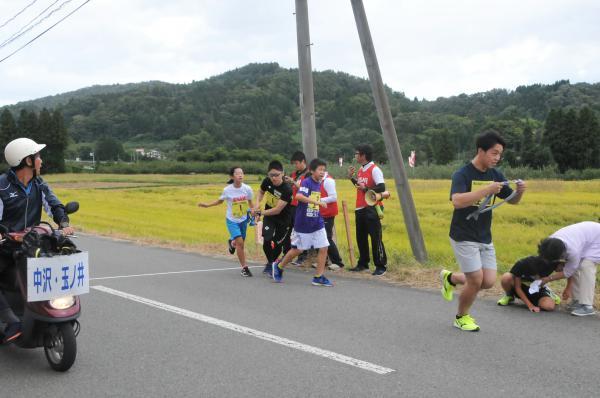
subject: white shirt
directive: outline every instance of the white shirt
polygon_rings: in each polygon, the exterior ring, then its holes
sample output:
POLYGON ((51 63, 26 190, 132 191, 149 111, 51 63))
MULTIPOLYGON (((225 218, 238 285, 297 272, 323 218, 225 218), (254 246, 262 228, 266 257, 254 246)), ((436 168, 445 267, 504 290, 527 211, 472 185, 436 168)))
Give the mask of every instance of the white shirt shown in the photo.
POLYGON ((552 238, 557 238, 564 242, 567 249, 567 262, 563 270, 566 277, 571 277, 579 268, 582 260, 587 259, 595 263, 600 263, 600 223, 588 221, 570 225, 559 230, 550 236, 552 238))
POLYGON ((332 203, 337 201, 337 197, 335 180, 332 178, 328 178, 328 174, 326 172, 323 182, 323 187, 328 196, 324 198, 320 199, 324 202, 327 203, 332 203))
POLYGON ((227 204, 227 209, 226 218, 231 221, 237 223, 245 221, 247 217, 247 210, 249 209, 249 205, 248 201, 253 199, 253 191, 247 184, 242 183, 241 187, 237 188, 232 184, 225 186, 219 200, 225 200, 227 204))

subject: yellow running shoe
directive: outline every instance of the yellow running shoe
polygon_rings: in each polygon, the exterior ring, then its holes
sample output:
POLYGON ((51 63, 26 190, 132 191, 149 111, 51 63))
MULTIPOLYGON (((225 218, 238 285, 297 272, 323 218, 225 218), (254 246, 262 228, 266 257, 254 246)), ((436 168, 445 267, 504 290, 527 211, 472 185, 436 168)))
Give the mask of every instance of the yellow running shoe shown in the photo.
POLYGON ((448 301, 452 301, 453 297, 453 294, 454 286, 451 285, 448 278, 451 274, 451 272, 447 270, 443 269, 440 273, 440 279, 442 284, 441 293, 444 299, 448 301))
POLYGON ((504 296, 500 298, 497 302, 498 305, 502 306, 506 306, 510 304, 515 300, 514 296, 506 294, 504 296))
POLYGON ((466 314, 454 320, 454 326, 464 331, 470 331, 474 332, 480 330, 480 327, 476 324, 474 319, 468 314, 466 314))

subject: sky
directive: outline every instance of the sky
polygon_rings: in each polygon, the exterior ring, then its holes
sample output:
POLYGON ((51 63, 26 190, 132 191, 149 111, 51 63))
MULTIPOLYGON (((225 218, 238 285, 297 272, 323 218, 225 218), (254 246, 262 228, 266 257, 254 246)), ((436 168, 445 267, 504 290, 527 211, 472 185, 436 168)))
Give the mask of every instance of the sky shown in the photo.
MULTIPOLYGON (((91 0, 78 11, 14 55, 0 63, 0 106, 97 85, 158 80, 175 83, 198 81, 253 62, 277 62, 283 67, 298 67, 294 0, 91 0)), ((429 99, 481 92, 496 88, 514 89, 521 85, 540 83, 548 84, 563 79, 578 82, 597 83, 600 78, 600 2, 595 0, 519 0, 487 1, 475 0, 363 0, 384 82, 396 91, 404 92, 409 98, 429 99)), ((335 70, 361 77, 368 77, 352 11, 350 0, 308 0, 313 70, 335 70)), ((0 60, 10 54, 87 0, 0 0, 0 60), (11 41, 18 32, 50 5, 46 14, 63 5, 39 25, 11 41), (28 5, 31 5, 12 21, 5 23, 28 5)))

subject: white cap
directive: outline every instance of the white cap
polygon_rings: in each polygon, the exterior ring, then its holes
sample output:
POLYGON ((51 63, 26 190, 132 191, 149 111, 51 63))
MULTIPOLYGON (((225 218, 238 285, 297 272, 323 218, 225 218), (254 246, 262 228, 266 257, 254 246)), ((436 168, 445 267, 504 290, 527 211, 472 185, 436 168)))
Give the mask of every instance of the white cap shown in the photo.
POLYGON ((31 155, 33 155, 41 151, 41 150, 47 146, 44 144, 38 144, 34 141, 28 138, 18 138, 13 140, 6 145, 4 153, 6 161, 11 167, 15 167, 19 165, 23 159, 31 155))

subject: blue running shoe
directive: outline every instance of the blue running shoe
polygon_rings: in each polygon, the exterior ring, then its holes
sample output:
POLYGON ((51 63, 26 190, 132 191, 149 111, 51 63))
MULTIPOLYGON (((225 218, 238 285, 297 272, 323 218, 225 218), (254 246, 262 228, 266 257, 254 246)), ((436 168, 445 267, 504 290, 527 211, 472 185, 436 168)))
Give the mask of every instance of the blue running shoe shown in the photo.
POLYGON ((313 277, 312 284, 313 285, 318 286, 333 287, 333 285, 327 278, 322 275, 323 276, 317 277, 313 277))
POLYGON ((282 281, 283 271, 284 270, 279 267, 280 260, 277 260, 273 263, 272 268, 272 275, 274 282, 281 283, 282 281))

